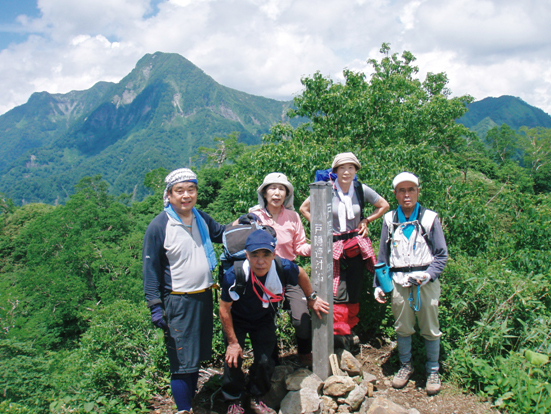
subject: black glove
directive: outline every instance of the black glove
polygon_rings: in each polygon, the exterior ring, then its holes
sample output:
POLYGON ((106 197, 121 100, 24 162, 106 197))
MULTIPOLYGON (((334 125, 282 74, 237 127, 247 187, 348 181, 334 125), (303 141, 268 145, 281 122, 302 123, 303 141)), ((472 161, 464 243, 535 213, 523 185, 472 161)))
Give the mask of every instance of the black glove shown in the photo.
POLYGON ((167 330, 168 328, 167 324, 163 316, 163 310, 159 304, 157 304, 150 308, 151 314, 151 318, 152 322, 155 326, 164 330, 167 330))
POLYGON ((257 215, 256 215, 253 213, 248 213, 239 217, 238 222, 239 224, 243 225, 250 224, 254 222, 260 222, 260 220, 257 215))

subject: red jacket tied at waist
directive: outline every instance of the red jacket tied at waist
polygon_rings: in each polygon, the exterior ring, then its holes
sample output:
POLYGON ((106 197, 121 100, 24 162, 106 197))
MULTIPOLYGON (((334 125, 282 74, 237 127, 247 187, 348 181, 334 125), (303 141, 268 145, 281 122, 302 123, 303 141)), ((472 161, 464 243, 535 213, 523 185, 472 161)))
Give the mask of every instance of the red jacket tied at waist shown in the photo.
MULTIPOLYGON (((366 265, 366 269, 372 273, 374 272, 374 267, 376 260, 371 241, 368 237, 362 237, 358 235, 354 237, 360 249, 362 257, 366 265)), ((340 280, 340 259, 343 258, 345 253, 344 248, 345 240, 339 240, 333 243, 333 291, 334 297, 337 293, 337 291, 340 280)))

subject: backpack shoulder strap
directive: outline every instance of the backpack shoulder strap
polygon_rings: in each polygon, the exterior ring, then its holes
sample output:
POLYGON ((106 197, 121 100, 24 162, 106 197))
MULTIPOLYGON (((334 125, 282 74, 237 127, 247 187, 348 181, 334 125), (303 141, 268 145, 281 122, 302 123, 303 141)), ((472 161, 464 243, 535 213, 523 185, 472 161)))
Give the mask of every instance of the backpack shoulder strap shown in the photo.
POLYGON ((363 187, 361 182, 357 181, 353 181, 354 185, 355 192, 357 195, 360 207, 360 220, 362 220, 365 218, 364 215, 365 201, 363 187))
POLYGON ((286 284, 286 279, 284 270, 282 262, 280 257, 276 255, 275 257, 275 261, 276 271, 281 282, 283 286, 284 285, 286 284))
POLYGON ((246 276, 243 268, 244 260, 239 260, 234 262, 233 267, 235 278, 235 286, 234 291, 241 297, 245 293, 246 287, 246 276))
POLYGON ((383 217, 388 229, 387 244, 388 250, 390 253, 390 246, 393 234, 396 228, 397 218, 397 210, 393 210, 386 213, 385 213, 384 217, 383 217))
POLYGON ((418 220, 423 237, 431 250, 431 252, 433 247, 428 235, 430 232, 435 219, 437 217, 437 213, 431 210, 426 209, 426 208, 421 206, 420 208, 418 220))

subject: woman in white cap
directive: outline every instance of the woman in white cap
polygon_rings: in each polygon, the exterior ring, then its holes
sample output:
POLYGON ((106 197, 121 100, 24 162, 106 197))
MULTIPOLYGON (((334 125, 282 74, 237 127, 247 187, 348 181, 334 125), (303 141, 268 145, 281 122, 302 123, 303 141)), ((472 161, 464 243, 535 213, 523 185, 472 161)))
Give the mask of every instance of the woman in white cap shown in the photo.
MULTIPOLYGON (((333 220, 333 227, 334 315, 334 330, 336 346, 350 348, 351 330, 358 322, 359 303, 361 295, 365 268, 373 272, 375 261, 375 256, 368 235, 368 224, 384 215, 389 208, 389 203, 381 196, 368 186, 355 180, 356 173, 361 167, 359 160, 352 152, 337 154, 332 163, 332 171, 337 177, 333 184, 333 200, 332 204, 333 220), (368 217, 363 217, 363 206, 368 202, 376 209, 368 217)), ((300 208, 300 212, 310 222, 310 201, 308 197, 300 208)))
MULTIPOLYGON (((293 261, 299 256, 310 256, 311 246, 306 239, 304 228, 298 213, 294 211, 294 188, 283 173, 274 172, 267 175, 257 190, 259 204, 248 210, 257 216, 261 224, 268 225, 275 229, 277 241, 275 252, 280 257, 293 261)), ((311 366, 312 362, 311 325, 307 303, 307 299, 299 286, 286 285, 285 290, 285 296, 290 307, 292 321, 296 333, 298 353, 302 364, 311 366)))

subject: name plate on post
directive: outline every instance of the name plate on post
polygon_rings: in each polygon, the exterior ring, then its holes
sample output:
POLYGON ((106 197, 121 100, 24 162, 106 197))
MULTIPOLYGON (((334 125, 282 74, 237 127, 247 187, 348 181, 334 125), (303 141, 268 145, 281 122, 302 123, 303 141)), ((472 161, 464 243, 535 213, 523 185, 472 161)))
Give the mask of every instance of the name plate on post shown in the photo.
POLYGON ((312 314, 313 346, 313 371, 324 381, 332 374, 329 357, 334 352, 333 321, 333 253, 332 227, 333 222, 332 213, 332 183, 322 181, 310 184, 311 240, 312 244, 311 261, 311 282, 319 297, 329 303, 330 310, 328 315, 323 315, 321 320, 316 315, 312 314))

